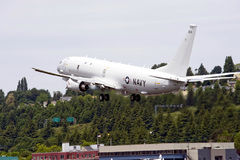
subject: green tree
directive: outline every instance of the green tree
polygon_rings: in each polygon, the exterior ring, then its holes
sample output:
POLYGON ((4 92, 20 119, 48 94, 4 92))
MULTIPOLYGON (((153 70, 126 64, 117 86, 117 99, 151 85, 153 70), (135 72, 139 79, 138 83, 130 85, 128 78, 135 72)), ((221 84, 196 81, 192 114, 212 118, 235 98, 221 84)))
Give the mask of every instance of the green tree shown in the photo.
POLYGON ((56 101, 60 99, 61 96, 62 98, 63 94, 59 91, 55 91, 57 92, 54 92, 52 100, 56 101))
POLYGON ((206 69, 202 63, 201 64, 199 68, 198 67, 198 71, 197 75, 207 75, 208 73, 206 69))
POLYGON ((27 81, 25 77, 22 78, 22 79, 18 81, 17 90, 18 91, 23 91, 24 92, 28 90, 28 88, 27 81))
POLYGON ((41 153, 50 152, 50 148, 43 144, 37 144, 35 148, 36 148, 36 152, 34 153, 41 153))
POLYGON ((189 84, 188 87, 188 92, 187 96, 186 103, 188 106, 192 106, 194 103, 194 93, 193 89, 192 84, 189 84))
MULTIPOLYGON (((203 64, 201 62, 200 68, 199 66, 197 75, 205 75, 209 74, 203 64)), ((203 86, 208 85, 210 85, 210 81, 204 81, 202 84, 203 86)), ((197 86, 200 86, 201 84, 201 82, 199 82, 198 81, 197 86)))
POLYGON ((240 132, 238 132, 234 137, 234 143, 235 147, 239 152, 240 150, 240 132))
MULTIPOLYGON (((226 56, 226 57, 223 69, 223 73, 234 72, 235 71, 235 67, 231 56, 226 56)), ((227 80, 221 80, 221 82, 220 80, 221 84, 226 84, 227 82, 227 80)), ((229 77, 232 75, 227 76, 229 77)))
POLYGON ((185 75, 189 76, 193 76, 194 75, 190 66, 187 70, 187 74, 185 75))
POLYGON ((221 66, 215 66, 214 69, 209 73, 212 74, 217 74, 222 73, 222 69, 221 66))
POLYGON ((236 105, 239 105, 240 103, 240 80, 239 80, 237 81, 236 82, 236 83, 234 95, 234 101, 236 105))
POLYGON ((160 64, 155 64, 150 68, 152 69, 156 69, 167 65, 167 63, 162 63, 160 64))
POLYGON ((0 105, 4 103, 4 93, 2 89, 0 89, 0 105))
POLYGON ((10 93, 10 95, 9 93, 5 102, 8 106, 15 106, 16 101, 15 98, 14 93, 10 93))
POLYGON ((238 72, 240 71, 240 63, 236 64, 235 65, 235 71, 238 72))
POLYGON ((227 56, 225 60, 224 69, 223 73, 232 72, 233 72, 235 71, 235 67, 231 56, 227 56))
POLYGON ((36 101, 42 105, 44 104, 42 103, 49 100, 49 95, 45 93, 40 93, 40 95, 38 96, 36 101))
POLYGON ((49 121, 48 120, 47 127, 44 128, 42 133, 42 137, 45 139, 47 139, 53 135, 54 133, 52 126, 52 123, 49 121))

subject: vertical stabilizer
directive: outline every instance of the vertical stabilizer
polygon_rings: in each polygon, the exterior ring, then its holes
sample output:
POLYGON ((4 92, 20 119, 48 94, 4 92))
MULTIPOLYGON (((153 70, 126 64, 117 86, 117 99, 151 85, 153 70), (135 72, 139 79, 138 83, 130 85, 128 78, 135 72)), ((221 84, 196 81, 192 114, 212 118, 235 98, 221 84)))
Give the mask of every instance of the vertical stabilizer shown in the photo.
POLYGON ((189 61, 191 53, 193 43, 196 31, 197 26, 193 24, 191 24, 189 29, 184 39, 178 49, 176 53, 171 62, 167 65, 163 67, 157 69, 157 70, 171 74, 177 75, 178 76, 185 77, 186 75, 187 69, 189 66, 189 61))

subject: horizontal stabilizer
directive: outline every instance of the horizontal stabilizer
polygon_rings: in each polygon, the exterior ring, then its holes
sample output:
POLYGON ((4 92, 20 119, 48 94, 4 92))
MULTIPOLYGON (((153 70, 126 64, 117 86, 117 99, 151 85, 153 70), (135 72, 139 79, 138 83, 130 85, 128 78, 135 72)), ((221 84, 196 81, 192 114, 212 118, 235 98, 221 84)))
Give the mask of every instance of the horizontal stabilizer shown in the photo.
POLYGON ((240 74, 240 72, 230 72, 228 73, 215 74, 203 75, 189 76, 185 77, 187 78, 187 82, 201 82, 209 80, 213 80, 228 79, 233 79, 237 77, 234 75, 240 74), (230 76, 228 75, 233 75, 230 77, 222 77, 225 76, 230 76))

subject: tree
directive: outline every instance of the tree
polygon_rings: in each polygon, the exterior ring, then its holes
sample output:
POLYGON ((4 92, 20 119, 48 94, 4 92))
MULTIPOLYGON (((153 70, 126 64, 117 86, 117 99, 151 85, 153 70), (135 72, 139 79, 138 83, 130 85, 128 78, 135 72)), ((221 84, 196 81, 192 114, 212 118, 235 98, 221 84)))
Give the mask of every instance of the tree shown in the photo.
POLYGON ((222 69, 221 66, 215 66, 213 70, 212 69, 211 74, 217 74, 222 73, 222 69))
POLYGON ((194 92, 192 86, 192 85, 191 83, 188 87, 188 92, 187 96, 186 103, 188 106, 192 106, 194 103, 194 92))
MULTIPOLYGON (((201 63, 200 67, 199 67, 197 75, 205 75, 209 74, 203 64, 201 63)), ((204 81, 202 85, 205 86, 206 85, 210 85, 210 81, 204 81)), ((201 84, 201 82, 198 82, 197 85, 200 86, 201 84)))
POLYGON ((42 105, 43 105, 43 102, 48 101, 49 97, 50 96, 45 93, 42 93, 38 96, 36 101, 42 105))
POLYGON ((51 137, 54 133, 52 126, 52 124, 48 119, 47 127, 43 129, 42 137, 46 140, 47 138, 51 137))
POLYGON ((190 66, 187 70, 187 74, 185 75, 189 76, 193 76, 194 75, 190 66))
POLYGON ((60 91, 55 91, 57 92, 54 92, 52 100, 56 101, 60 99, 63 95, 60 91))
POLYGON ((234 143, 235 147, 239 152, 240 148, 240 132, 239 132, 235 135, 234 139, 234 143))
POLYGON ((198 67, 198 71, 197 75, 207 75, 208 73, 206 69, 202 63, 201 64, 199 68, 198 67))
POLYGON ((238 72, 240 71, 240 63, 236 64, 235 65, 235 71, 238 72))
POLYGON ((225 60, 224 69, 223 73, 232 72, 233 72, 235 71, 235 67, 231 56, 227 56, 225 60))
POLYGON ((240 83, 239 79, 236 83, 234 95, 234 101, 236 105, 239 105, 240 103, 240 83))
MULTIPOLYGON (((227 56, 225 60, 224 69, 223 73, 232 72, 236 71, 235 70, 235 67, 231 56, 227 56)), ((220 80, 221 84, 226 84, 227 82, 227 80, 221 80, 221 82, 220 80)), ((226 77, 228 77, 232 76, 230 75, 228 76, 226 77)))
POLYGON ((151 69, 156 69, 164 66, 168 64, 166 63, 162 63, 160 64, 154 64, 151 69))
POLYGON ((1 105, 4 101, 4 93, 2 89, 0 89, 0 103, 1 105))
POLYGON ((13 93, 10 93, 7 98, 5 102, 8 106, 15 106, 15 101, 16 103, 15 98, 15 97, 13 93))
POLYGON ((17 90, 18 91, 23 91, 24 92, 28 90, 28 88, 27 81, 25 77, 22 78, 22 79, 18 81, 17 90))

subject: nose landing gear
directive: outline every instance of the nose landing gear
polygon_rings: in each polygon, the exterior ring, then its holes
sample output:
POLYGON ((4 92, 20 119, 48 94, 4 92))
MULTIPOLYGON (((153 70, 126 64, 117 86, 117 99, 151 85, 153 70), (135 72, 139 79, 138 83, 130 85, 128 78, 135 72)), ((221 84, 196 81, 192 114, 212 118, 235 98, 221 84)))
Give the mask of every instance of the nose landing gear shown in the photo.
POLYGON ((139 102, 141 100, 141 96, 138 94, 132 94, 130 97, 131 102, 132 101, 136 101, 139 102))
POLYGON ((109 101, 110 97, 109 94, 100 94, 99 97, 99 99, 101 102, 105 100, 105 101, 109 101))

